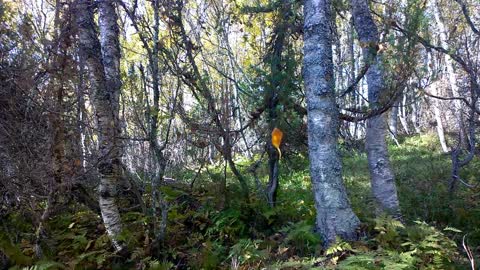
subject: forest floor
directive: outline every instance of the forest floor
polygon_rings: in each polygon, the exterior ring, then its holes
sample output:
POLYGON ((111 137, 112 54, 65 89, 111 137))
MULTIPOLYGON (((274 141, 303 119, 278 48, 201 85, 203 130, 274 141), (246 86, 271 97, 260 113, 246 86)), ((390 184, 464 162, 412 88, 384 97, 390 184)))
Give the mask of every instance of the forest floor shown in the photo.
MULTIPOLYGON (((365 153, 342 148, 344 178, 354 211, 362 221, 360 241, 347 243, 341 240, 325 251, 320 247, 321 239, 313 232, 315 212, 308 170, 308 158, 300 154, 287 156, 281 161, 280 188, 277 207, 269 208, 261 195, 252 194, 250 202, 246 203, 241 200, 235 179, 227 172, 228 191, 222 191, 221 184, 224 178, 223 166, 211 166, 196 178, 195 187, 191 191, 188 184, 195 176, 194 172, 175 175, 175 179, 186 179, 185 184, 178 187, 167 186, 162 189, 169 206, 167 233, 159 255, 156 259, 151 248, 153 216, 151 212, 123 211, 122 216, 125 226, 121 238, 129 247, 131 255, 126 261, 114 254, 99 215, 79 205, 72 205, 50 219, 46 227, 47 233, 42 247, 45 259, 40 261, 31 259, 34 253, 34 229, 26 213, 14 212, 1 221, 0 248, 16 266, 11 269, 471 269, 461 244, 464 236, 474 253, 478 254, 480 242, 480 208, 479 189, 468 189, 460 185, 454 195, 447 193, 451 167, 449 155, 441 153, 434 136, 402 138, 399 146, 391 145, 390 152, 397 183, 404 224, 386 217, 375 218, 373 202, 369 187, 369 177, 365 153), (35 264, 37 268, 21 267, 35 264)), ((472 182, 479 177, 480 162, 474 161, 462 170, 462 179, 472 182)), ((253 194, 256 183, 250 171, 252 161, 238 160, 239 166, 249 178, 253 194)), ((256 173, 264 184, 267 178, 266 164, 262 164, 256 173)))

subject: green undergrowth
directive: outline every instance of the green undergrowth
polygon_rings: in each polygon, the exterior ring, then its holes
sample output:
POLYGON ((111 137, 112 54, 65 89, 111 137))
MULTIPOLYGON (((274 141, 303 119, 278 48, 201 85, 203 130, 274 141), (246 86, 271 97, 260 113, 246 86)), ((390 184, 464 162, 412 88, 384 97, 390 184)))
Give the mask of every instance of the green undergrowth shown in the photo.
MULTIPOLYGON (((447 190, 451 166, 449 157, 439 151, 434 137, 430 136, 403 138, 400 146, 390 146, 390 154, 395 172, 404 224, 386 217, 375 217, 373 200, 370 193, 368 167, 365 153, 341 148, 344 177, 353 209, 362 221, 360 241, 347 243, 340 239, 328 249, 321 249, 321 239, 314 231, 315 211, 308 168, 308 158, 301 154, 285 156, 280 165, 280 187, 277 207, 268 207, 250 169, 255 160, 237 159, 239 168, 248 181, 252 193, 249 203, 242 201, 236 179, 226 170, 227 190, 220 188, 225 176, 223 164, 204 168, 198 176, 191 172, 178 172, 174 177, 186 181, 179 187, 168 186, 161 189, 169 205, 167 233, 158 253, 152 248, 154 227, 151 212, 122 212, 124 230, 119 239, 126 243, 131 253, 129 258, 121 258, 113 252, 99 215, 77 205, 72 205, 52 217, 48 222, 42 248, 45 257, 41 260, 33 260, 35 232, 27 212, 14 212, 1 222, 0 249, 16 265, 11 269, 468 269, 461 243, 464 234, 473 250, 480 244, 480 212, 478 191, 460 186, 453 196, 447 190), (189 185, 195 179, 194 189, 190 189, 189 185)), ((478 175, 479 162, 475 160, 461 171, 462 180, 474 182, 478 175)), ((264 186, 268 176, 265 159, 256 173, 264 186)))

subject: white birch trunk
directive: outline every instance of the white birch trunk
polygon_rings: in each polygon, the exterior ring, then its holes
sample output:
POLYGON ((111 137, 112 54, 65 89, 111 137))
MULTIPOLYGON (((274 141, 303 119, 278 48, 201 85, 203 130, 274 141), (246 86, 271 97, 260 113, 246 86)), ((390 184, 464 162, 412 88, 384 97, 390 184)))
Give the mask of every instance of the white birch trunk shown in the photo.
POLYGON ((316 222, 316 227, 323 238, 325 247, 335 241, 336 235, 348 240, 357 238, 356 229, 359 224, 358 218, 352 211, 342 179, 342 165, 337 146, 339 118, 339 113, 335 102, 332 54, 332 13, 331 0, 306 0, 304 7, 304 80, 307 97, 308 127, 308 137, 311 181, 313 186, 315 205, 317 211, 316 222))
MULTIPOLYGON (((372 191, 377 203, 377 211, 384 212, 396 216, 400 216, 400 210, 393 170, 390 164, 386 140, 387 123, 385 113, 371 118, 367 120, 366 139, 366 147, 371 181, 372 191)), ((380 101, 386 90, 384 83, 384 73, 380 58, 376 53, 379 41, 379 34, 375 23, 370 12, 367 0, 351 0, 352 11, 355 27, 359 37, 360 42, 363 48, 362 50, 364 61, 370 65, 370 67, 366 74, 368 86, 368 96, 370 107, 374 109, 382 105, 380 101)))
POLYGON ((99 18, 103 49, 99 41, 94 21, 93 6, 93 0, 78 0, 76 8, 79 47, 88 69, 90 85, 94 93, 93 101, 98 130, 99 160, 97 167, 100 177, 99 191, 100 195, 99 202, 103 221, 107 231, 116 250, 120 252, 125 251, 124 245, 116 240, 122 229, 120 216, 115 199, 117 192, 117 184, 119 180, 121 167, 121 154, 122 150, 118 139, 120 130, 118 115, 119 105, 119 97, 121 84, 119 74, 119 62, 120 54, 118 40, 118 29, 113 1, 101 1, 100 6, 100 20, 99 18))

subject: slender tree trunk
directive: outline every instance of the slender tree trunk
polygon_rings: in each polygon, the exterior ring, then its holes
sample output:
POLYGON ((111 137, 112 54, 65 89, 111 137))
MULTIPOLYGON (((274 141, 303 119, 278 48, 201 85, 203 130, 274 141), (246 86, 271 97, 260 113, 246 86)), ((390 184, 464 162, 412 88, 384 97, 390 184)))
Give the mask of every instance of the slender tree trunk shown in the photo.
MULTIPOLYGON (((475 150, 475 133, 476 125, 474 119, 474 113, 477 100, 478 89, 479 90, 475 74, 465 70, 469 76, 471 89, 470 102, 472 107, 470 107, 468 120, 469 124, 468 131, 470 138, 467 134, 465 125, 463 103, 459 100, 454 100, 454 111, 458 132, 458 144, 452 151, 451 155, 452 163, 452 177, 449 186, 449 192, 452 196, 456 188, 457 181, 460 180, 459 174, 460 168, 468 164, 473 158, 475 150), (467 151, 467 155, 462 159, 459 157, 463 154, 461 149, 463 144, 467 151)), ((448 51, 450 47, 448 43, 448 30, 441 17, 440 8, 440 3, 436 0, 433 3, 433 13, 438 27, 440 38, 440 46, 448 51)), ((457 81, 455 71, 453 58, 444 53, 446 70, 446 74, 453 97, 461 97, 457 84, 457 81)))
POLYGON ((445 153, 449 152, 449 149, 446 142, 444 130, 443 123, 440 110, 438 107, 438 101, 436 101, 434 105, 433 103, 433 108, 436 122, 436 126, 437 134, 439 138, 440 143, 442 148, 442 151, 445 153))
POLYGON ((407 117, 407 110, 406 97, 405 93, 402 97, 402 101, 400 103, 399 101, 400 110, 400 114, 399 119, 402 127, 405 133, 405 134, 409 135, 410 134, 410 130, 408 126, 407 117))
MULTIPOLYGON (((465 144, 468 149, 468 143, 465 138, 467 137, 465 130, 463 115, 464 115, 463 105, 460 100, 454 100, 453 104, 454 104, 453 108, 456 119, 457 128, 459 132, 459 138, 460 140, 459 145, 465 144)), ((440 45, 444 48, 448 50, 450 46, 449 47, 447 36, 448 31, 441 17, 438 0, 434 0, 432 4, 433 8, 435 21, 439 31, 440 41, 440 45)), ((444 53, 444 57, 446 69, 446 74, 444 74, 447 78, 451 91, 452 96, 457 97, 461 96, 458 89, 456 76, 453 61, 449 55, 445 54, 444 53)))
POLYGON ((271 207, 274 207, 276 203, 279 184, 279 165, 278 154, 274 148, 270 145, 269 145, 267 150, 269 154, 269 160, 268 164, 269 168, 269 182, 268 182, 266 190, 268 203, 271 207), (270 158, 270 156, 273 156, 277 158, 270 158), (275 150, 275 154, 271 153, 275 150))
POLYGON ((161 243, 165 237, 167 222, 166 216, 168 215, 168 205, 160 189, 160 185, 162 184, 167 164, 167 160, 164 154, 164 149, 168 143, 169 131, 167 129, 167 135, 162 145, 158 143, 159 127, 158 118, 160 110, 160 92, 161 94, 160 83, 161 79, 159 65, 159 59, 160 43, 159 39, 160 31, 160 5, 159 0, 152 0, 151 4, 153 11, 153 29, 149 28, 149 32, 153 33, 152 45, 148 44, 149 39, 140 31, 140 27, 136 17, 135 10, 129 10, 124 3, 120 3, 124 8, 138 33, 143 46, 148 55, 150 75, 153 95, 153 107, 148 101, 148 94, 146 90, 146 83, 147 85, 146 75, 142 67, 140 70, 141 74, 145 86, 144 86, 146 106, 146 111, 148 126, 148 139, 150 150, 153 156, 154 166, 152 166, 154 173, 152 180, 152 207, 154 214, 154 229, 155 239, 153 245, 155 252, 158 254, 161 243), (157 215, 161 217, 159 225, 157 215))
MULTIPOLYGON (((154 246, 158 254, 160 251, 160 245, 165 237, 167 223, 168 207, 167 203, 162 193, 159 189, 164 177, 167 161, 164 155, 163 150, 165 149, 168 139, 168 133, 163 145, 159 145, 158 140, 159 127, 158 126, 158 114, 160 110, 160 86, 159 53, 159 34, 160 28, 159 24, 160 16, 159 4, 158 0, 152 0, 152 7, 154 12, 153 47, 151 51, 150 62, 150 70, 152 75, 153 101, 153 108, 148 108, 150 116, 150 129, 149 140, 151 149, 154 154, 156 163, 156 171, 152 185, 152 201, 155 214, 160 213, 160 223, 155 222, 155 228, 154 228, 156 237, 154 246)), ((154 217, 155 221, 158 217, 154 217)))
POLYGON ((184 46, 187 60, 191 66, 191 72, 183 74, 185 80, 189 81, 190 87, 197 101, 201 101, 201 96, 207 104, 207 112, 215 124, 223 140, 224 145, 216 147, 223 155, 229 165, 232 172, 238 180, 241 188, 243 197, 248 201, 249 195, 249 191, 248 184, 245 179, 238 170, 234 161, 233 160, 231 140, 230 135, 222 124, 220 118, 220 114, 217 108, 214 97, 207 84, 202 78, 199 67, 196 63, 194 56, 194 47, 192 42, 188 35, 183 23, 183 14, 182 12, 184 5, 182 1, 174 2, 174 5, 166 5, 167 8, 171 9, 170 15, 174 17, 171 27, 175 28, 180 38, 179 42, 182 42, 184 46))
MULTIPOLYGON (((382 212, 386 212, 395 216, 400 216, 400 211, 393 171, 390 165, 386 140, 386 133, 387 127, 385 113, 371 118, 367 120, 366 139, 366 147, 373 194, 377 202, 378 210, 382 212)), ((380 103, 381 97, 385 94, 384 75, 379 57, 377 55, 377 51, 379 40, 379 34, 370 12, 367 0, 352 0, 352 11, 356 30, 363 48, 362 52, 365 62, 371 65, 366 75, 368 84, 368 97, 371 107, 374 109, 381 105, 380 103)))
MULTIPOLYGON (((353 17, 350 17, 348 24, 348 36, 347 40, 348 46, 347 53, 348 51, 349 72, 348 81, 348 85, 353 85, 355 81, 356 75, 356 70, 355 47, 354 26, 353 17)), ((360 137, 358 133, 359 133, 359 124, 356 120, 355 122, 347 122, 351 130, 353 140, 356 141, 360 137)), ((351 94, 350 102, 355 109, 360 105, 359 95, 357 91, 359 87, 355 86, 351 94)))
POLYGON ((273 146, 271 142, 271 133, 275 127, 278 127, 279 119, 278 120, 277 106, 279 102, 282 89, 283 89, 282 84, 284 81, 284 75, 281 73, 284 72, 284 60, 282 56, 287 41, 288 27, 292 14, 292 7, 290 1, 282 1, 277 20, 273 35, 273 39, 271 51, 266 59, 269 61, 270 69, 270 73, 268 77, 268 87, 265 99, 265 107, 267 108, 268 118, 267 120, 269 129, 268 132, 267 151, 269 159, 268 163, 269 169, 269 181, 266 188, 268 202, 271 207, 275 207, 279 183, 279 156, 277 151, 273 146))
MULTIPOLYGON (((265 105, 267 109, 268 125, 269 130, 267 132, 267 151, 269 159, 268 163, 269 171, 269 179, 266 190, 268 202, 271 207, 275 207, 278 185, 279 187, 279 156, 276 149, 273 146, 271 142, 271 131, 277 126, 278 122, 277 105, 279 101, 282 67, 281 63, 282 59, 282 54, 285 38, 284 28, 277 26, 276 31, 276 38, 274 42, 271 54, 267 57, 267 61, 270 61, 270 65, 269 84, 265 99, 265 105), (281 31, 277 31, 280 28, 281 31)), ((284 22, 279 22, 277 23, 281 24, 284 22)))
POLYGON ((87 173, 86 172, 86 140, 85 129, 84 124, 86 120, 85 113, 85 101, 84 97, 86 88, 84 79, 85 77, 85 68, 84 64, 78 56, 79 66, 79 79, 78 84, 79 84, 76 88, 77 101, 76 116, 76 131, 79 137, 79 141, 77 142, 78 146, 77 150, 76 157, 79 162, 79 165, 83 174, 87 173))
POLYGON ((391 134, 394 139, 397 138, 398 132, 398 111, 398 102, 395 102, 394 106, 392 106, 391 113, 390 112, 389 126, 391 133, 391 134))
POLYGON ((117 15, 112 1, 100 1, 100 17, 99 22, 103 47, 99 42, 94 20, 94 4, 92 0, 78 0, 76 10, 80 52, 84 58, 88 69, 90 85, 94 93, 93 101, 98 130, 99 160, 97 167, 100 175, 99 202, 103 221, 114 246, 117 251, 126 251, 125 245, 116 239, 122 229, 120 215, 116 204, 117 186, 120 177, 121 163, 121 146, 118 140, 120 128, 118 117, 119 103, 119 98, 121 83, 119 76, 119 61, 120 55, 118 37, 117 15))
POLYGON ((420 110, 419 106, 418 101, 414 101, 414 102, 412 105, 412 109, 411 120, 416 134, 420 134, 421 132, 420 126, 419 123, 419 118, 420 110))
POLYGON ((323 238, 325 247, 334 242, 337 236, 350 240, 357 238, 356 228, 360 225, 358 218, 352 211, 342 179, 342 165, 337 146, 338 142, 339 112, 335 102, 332 51, 332 9, 330 0, 306 0, 304 7, 304 82, 307 95, 308 127, 309 156, 310 162, 310 171, 317 213, 316 220, 316 227, 323 238))
MULTIPOLYGON (((56 3, 55 19, 54 24, 55 29, 54 40, 58 43, 53 50, 54 52, 54 56, 50 64, 53 70, 49 88, 54 88, 53 102, 55 113, 51 113, 51 120, 54 134, 53 139, 53 145, 52 149, 53 155, 53 171, 54 185, 57 187, 63 183, 65 163, 65 130, 64 119, 61 117, 65 110, 64 105, 64 92, 65 76, 64 72, 66 68, 67 58, 67 47, 66 43, 68 34, 62 31, 61 12, 61 4, 59 0, 57 0, 56 3)), ((63 23, 69 23, 68 21, 64 20, 63 23)))
POLYGON ((52 155, 52 176, 53 180, 49 184, 49 192, 46 206, 40 218, 39 224, 37 228, 34 250, 37 258, 43 258, 43 252, 41 246, 45 232, 45 224, 56 206, 59 195, 64 193, 57 192, 65 185, 65 121, 62 116, 65 111, 64 100, 65 88, 65 73, 68 57, 68 52, 70 35, 65 31, 70 22, 68 14, 71 11, 62 9, 61 1, 55 1, 54 32, 53 38, 54 44, 51 49, 53 53, 53 57, 48 65, 50 66, 50 79, 48 89, 53 89, 51 99, 54 112, 51 113, 49 119, 53 130, 53 139, 51 151, 52 155))
MULTIPOLYGON (((269 127, 267 139, 267 150, 268 156, 269 180, 267 184, 266 191, 267 198, 268 204, 272 207, 274 207, 276 203, 277 192, 279 184, 279 156, 277 151, 271 143, 271 132, 276 126, 277 118, 276 107, 278 100, 278 94, 275 90, 271 89, 272 93, 270 93, 271 97, 267 98, 268 118, 268 127, 269 127)), ((277 74, 271 74, 274 77, 279 75, 277 74)), ((280 72, 280 70, 277 71, 280 72)))
MULTIPOLYGON (((440 109, 441 101, 437 99, 433 98, 430 98, 431 102, 431 107, 432 107, 436 123, 436 129, 440 144, 444 153, 446 153, 450 151, 446 141, 443 123, 441 110, 440 109)), ((441 94, 436 84, 432 84, 432 91, 433 89, 435 95, 440 96, 441 94)))

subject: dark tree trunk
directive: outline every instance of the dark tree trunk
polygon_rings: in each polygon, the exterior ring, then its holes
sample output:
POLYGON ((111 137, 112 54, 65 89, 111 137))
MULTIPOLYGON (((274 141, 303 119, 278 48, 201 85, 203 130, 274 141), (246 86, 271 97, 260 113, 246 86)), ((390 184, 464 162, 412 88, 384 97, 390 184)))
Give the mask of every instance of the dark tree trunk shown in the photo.
POLYGON ((268 202, 271 207, 274 207, 276 203, 278 189, 279 183, 278 179, 279 175, 279 163, 277 150, 270 146, 269 146, 269 163, 268 161, 269 169, 269 181, 266 188, 267 198, 268 202), (276 153, 272 154, 270 154, 273 150, 276 153), (275 158, 270 158, 270 155, 271 155, 275 158))
POLYGON ((269 159, 268 163, 269 169, 269 179, 266 190, 267 194, 267 199, 270 206, 274 207, 276 203, 277 192, 279 187, 279 155, 277 151, 273 146, 271 142, 271 133, 275 127, 278 127, 280 119, 277 110, 277 106, 283 91, 287 90, 281 85, 285 82, 284 67, 284 60, 282 56, 288 37, 288 28, 290 23, 290 19, 292 15, 292 4, 288 1, 282 1, 275 27, 273 31, 270 51, 265 58, 270 67, 270 73, 268 77, 268 84, 265 99, 265 105, 267 113, 268 130, 267 149, 269 159))

